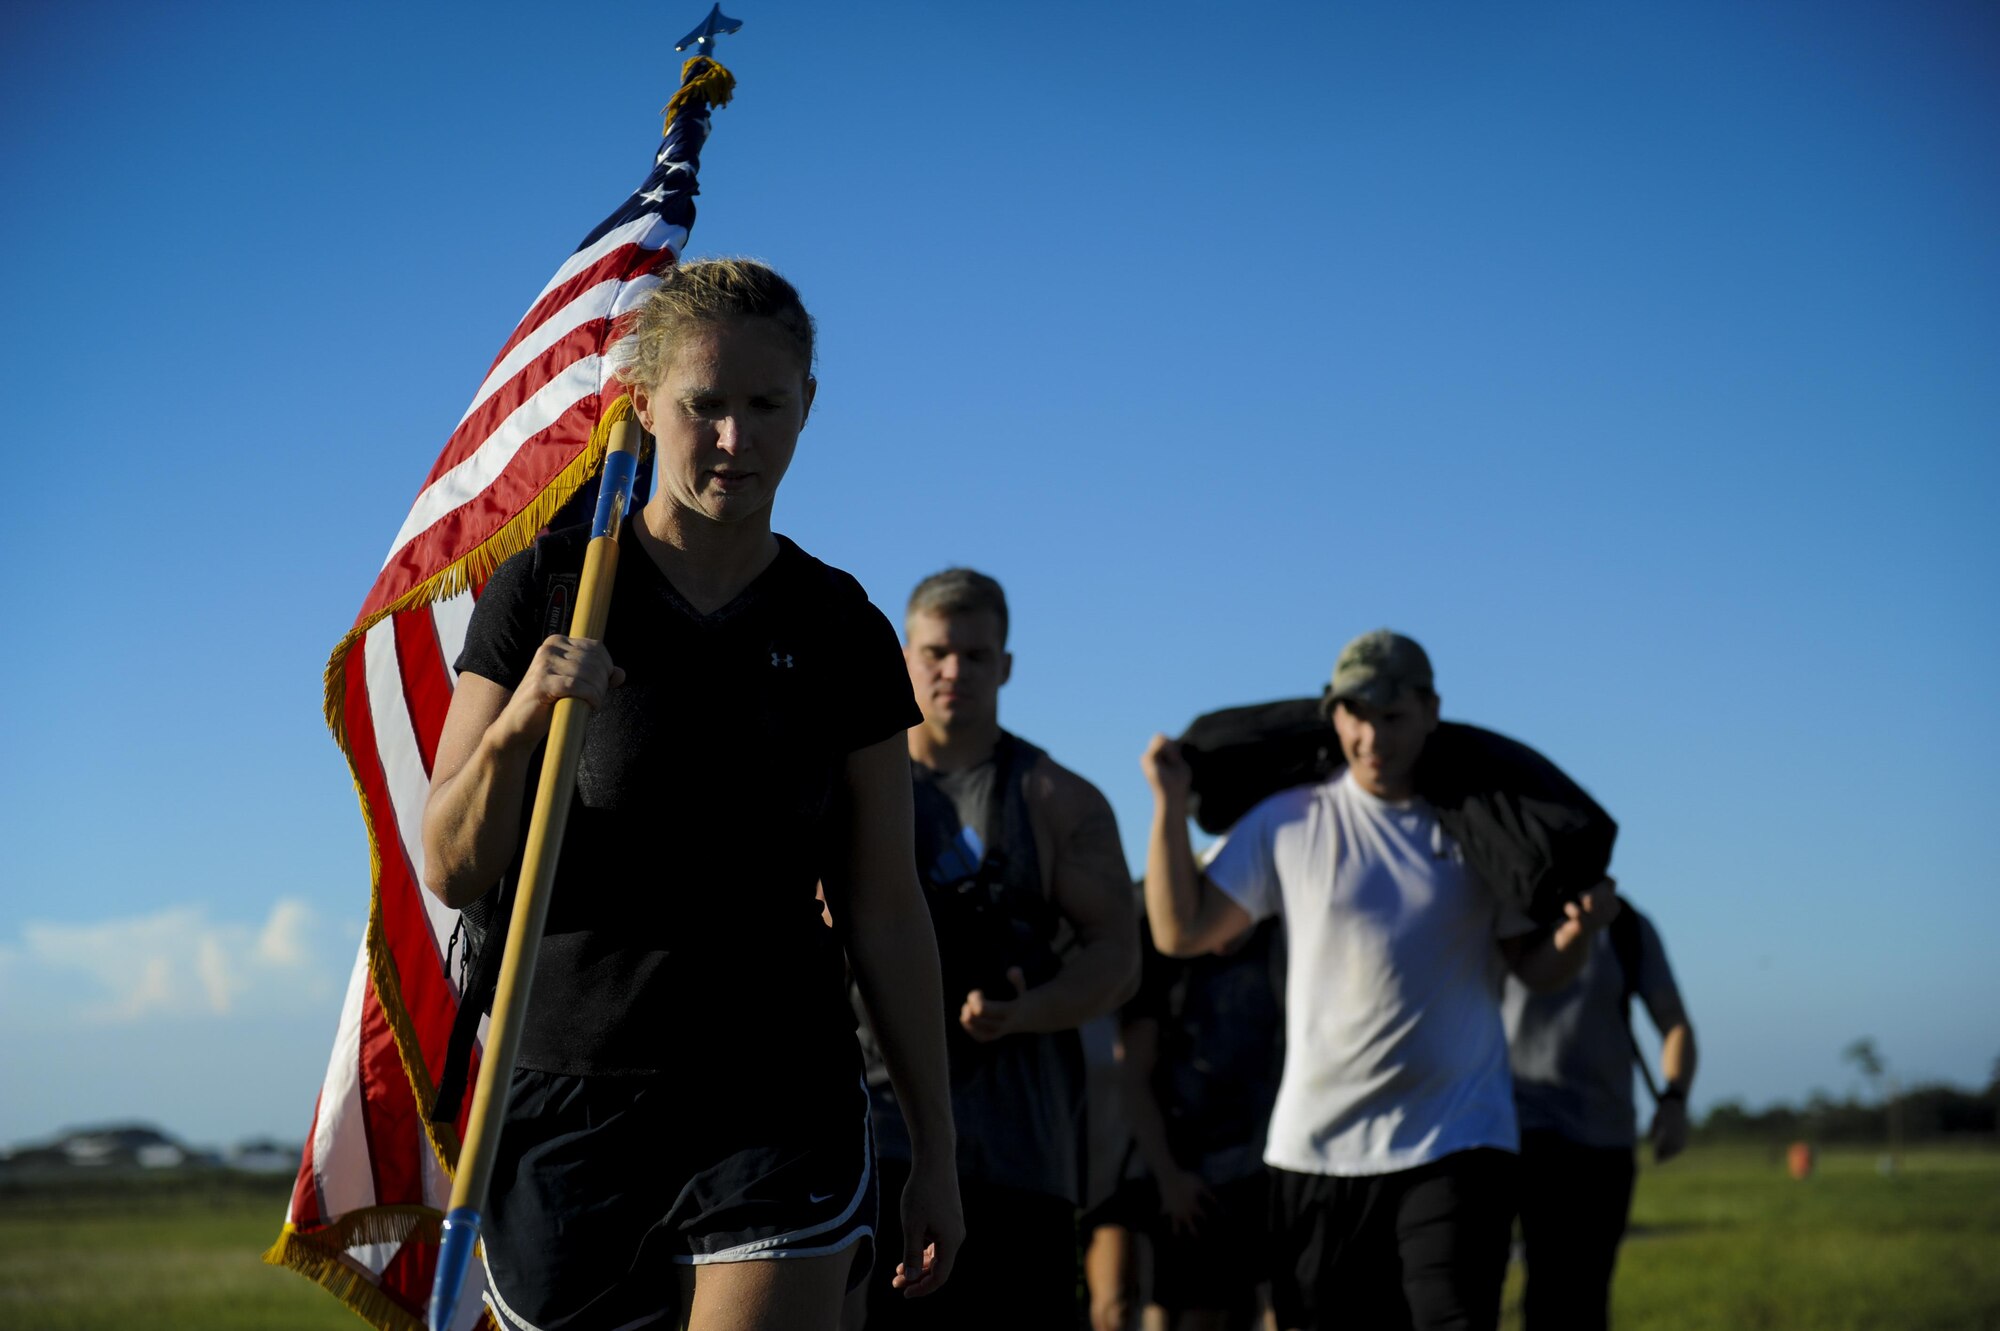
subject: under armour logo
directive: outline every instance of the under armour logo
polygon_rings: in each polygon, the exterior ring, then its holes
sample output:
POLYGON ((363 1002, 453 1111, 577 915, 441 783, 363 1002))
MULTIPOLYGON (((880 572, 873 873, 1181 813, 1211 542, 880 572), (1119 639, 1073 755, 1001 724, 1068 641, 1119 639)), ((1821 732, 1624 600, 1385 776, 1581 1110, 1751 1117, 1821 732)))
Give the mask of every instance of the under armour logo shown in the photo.
POLYGON ((791 654, 782 654, 774 650, 771 654, 771 665, 775 668, 794 668, 795 663, 794 658, 791 654))

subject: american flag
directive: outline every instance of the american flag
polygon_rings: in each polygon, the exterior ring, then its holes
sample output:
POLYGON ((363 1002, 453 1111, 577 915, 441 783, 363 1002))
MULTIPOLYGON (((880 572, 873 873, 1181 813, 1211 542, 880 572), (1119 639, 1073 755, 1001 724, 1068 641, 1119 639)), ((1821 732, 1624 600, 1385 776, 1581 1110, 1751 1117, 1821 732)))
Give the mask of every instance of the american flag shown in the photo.
MULTIPOLYGON (((419 1331, 431 1291, 439 1232, 471 1096, 450 1126, 425 1121, 458 1005, 457 979, 446 962, 457 915, 424 889, 421 820, 435 749, 456 680, 453 669, 475 598, 489 575, 594 481, 605 447, 593 430, 616 394, 608 353, 618 317, 635 306, 679 256, 695 217, 696 177, 712 106, 728 102, 734 78, 719 64, 701 55, 687 62, 646 180, 560 266, 507 339, 418 494, 354 623, 332 654, 325 676, 327 719, 348 759, 371 844, 372 890, 367 930, 354 967, 283 1232, 265 1258, 312 1278, 384 1331, 419 1331)), ((492 1325, 477 1295, 484 1274, 475 1266, 453 1331, 492 1325)))

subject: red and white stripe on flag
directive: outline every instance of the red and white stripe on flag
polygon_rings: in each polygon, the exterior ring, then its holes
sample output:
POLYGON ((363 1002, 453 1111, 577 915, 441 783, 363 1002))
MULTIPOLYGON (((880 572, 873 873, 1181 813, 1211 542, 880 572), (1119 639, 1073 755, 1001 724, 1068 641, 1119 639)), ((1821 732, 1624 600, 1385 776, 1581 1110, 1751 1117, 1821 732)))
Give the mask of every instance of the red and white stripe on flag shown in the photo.
MULTIPOLYGON (((438 1232, 471 1096, 452 1125, 431 1125, 426 1118, 459 1002, 446 955, 457 915, 424 889, 421 817, 436 747, 455 682, 453 670, 479 586, 500 562, 525 546, 602 462, 593 428, 616 394, 609 354, 619 318, 638 303, 681 252, 693 221, 699 154, 707 136, 709 107, 727 102, 734 82, 723 67, 699 57, 687 63, 665 133, 645 181, 563 263, 513 330, 420 489, 352 628, 335 649, 326 672, 327 718, 349 761, 371 844, 373 871, 370 910, 283 1231, 266 1258, 313 1278, 384 1331, 422 1329, 436 1263, 438 1232)), ((478 1296, 484 1272, 475 1264, 453 1331, 493 1326, 478 1296)))

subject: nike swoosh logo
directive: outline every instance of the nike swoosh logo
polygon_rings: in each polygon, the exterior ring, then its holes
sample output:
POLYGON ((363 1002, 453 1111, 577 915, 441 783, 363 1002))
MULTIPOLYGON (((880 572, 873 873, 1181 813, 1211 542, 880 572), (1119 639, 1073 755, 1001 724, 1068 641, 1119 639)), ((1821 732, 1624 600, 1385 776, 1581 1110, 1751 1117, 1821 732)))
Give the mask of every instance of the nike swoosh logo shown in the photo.
POLYGON ((836 1194, 832 1192, 821 1194, 809 1194, 809 1202, 813 1204, 821 1203, 830 1199, 836 1194))

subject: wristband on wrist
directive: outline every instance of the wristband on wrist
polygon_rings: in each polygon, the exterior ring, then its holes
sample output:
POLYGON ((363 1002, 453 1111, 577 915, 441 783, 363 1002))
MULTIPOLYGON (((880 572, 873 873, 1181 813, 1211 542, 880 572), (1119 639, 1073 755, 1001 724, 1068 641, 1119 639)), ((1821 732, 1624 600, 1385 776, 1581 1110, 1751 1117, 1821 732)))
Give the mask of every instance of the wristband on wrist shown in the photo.
POLYGON ((1686 1089, 1670 1085, 1662 1091, 1659 1099, 1661 1103, 1672 1102, 1685 1103, 1687 1096, 1686 1089))

